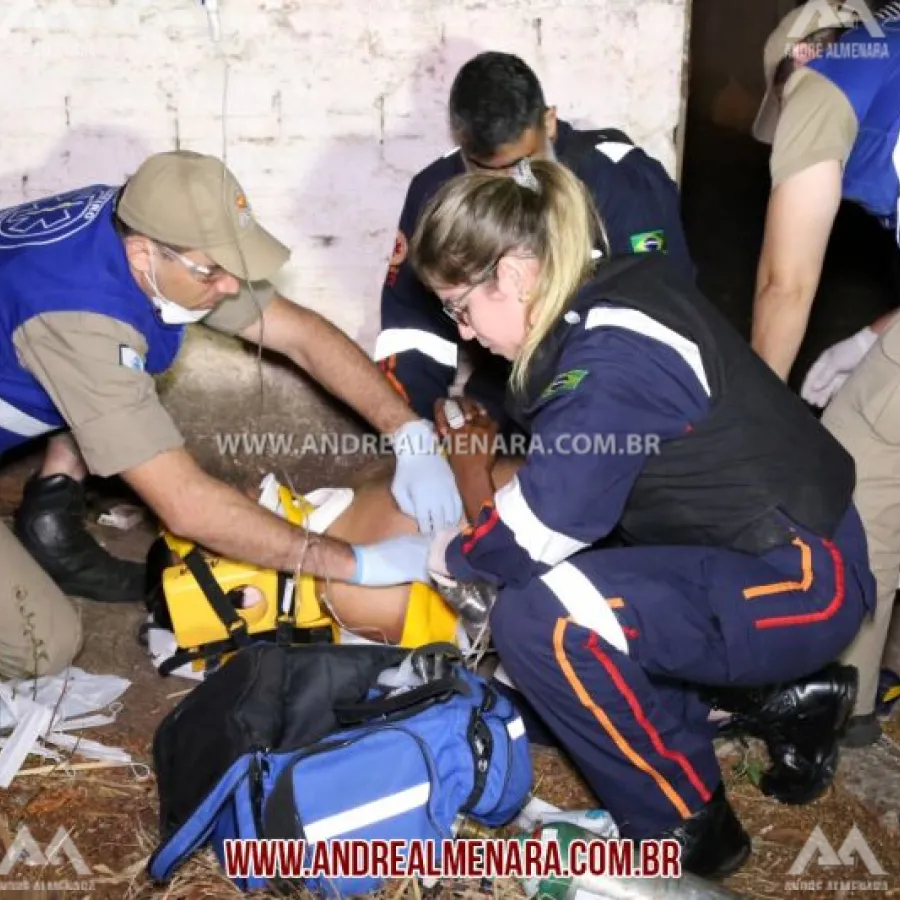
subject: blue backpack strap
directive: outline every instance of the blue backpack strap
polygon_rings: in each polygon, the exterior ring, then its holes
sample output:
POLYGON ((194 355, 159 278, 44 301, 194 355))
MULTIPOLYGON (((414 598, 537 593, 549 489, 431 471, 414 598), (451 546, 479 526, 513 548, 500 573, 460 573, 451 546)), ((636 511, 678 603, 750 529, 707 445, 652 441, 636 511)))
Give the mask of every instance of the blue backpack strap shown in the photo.
POLYGON ((157 882, 167 881, 178 867, 197 850, 206 844, 224 807, 231 800, 242 781, 249 776, 251 756, 243 756, 234 763, 187 821, 155 850, 148 863, 147 870, 150 877, 157 882))

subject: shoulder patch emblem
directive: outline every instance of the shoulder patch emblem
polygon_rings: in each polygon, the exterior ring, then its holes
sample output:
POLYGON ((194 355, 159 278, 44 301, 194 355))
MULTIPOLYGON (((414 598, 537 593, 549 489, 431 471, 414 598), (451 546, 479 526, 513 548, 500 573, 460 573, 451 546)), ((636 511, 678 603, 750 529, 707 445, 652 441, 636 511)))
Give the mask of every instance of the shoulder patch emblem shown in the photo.
POLYGON ((661 229, 657 230, 635 234, 630 236, 630 242, 633 252, 640 253, 666 252, 666 243, 665 232, 661 229))
POLYGON ((405 262, 408 254, 408 239, 402 230, 398 229, 391 257, 389 262, 386 283, 389 288, 395 285, 401 265, 405 262))
POLYGON ((144 359, 132 348, 126 345, 119 345, 119 364, 136 371, 145 371, 145 366, 144 359))
POLYGON ((390 266, 399 267, 406 260, 408 252, 408 241, 402 230, 398 230, 390 262, 390 266))
POLYGON ((582 369, 575 369, 557 375, 540 396, 541 401, 567 391, 573 391, 578 388, 583 380, 588 375, 588 370, 582 369))

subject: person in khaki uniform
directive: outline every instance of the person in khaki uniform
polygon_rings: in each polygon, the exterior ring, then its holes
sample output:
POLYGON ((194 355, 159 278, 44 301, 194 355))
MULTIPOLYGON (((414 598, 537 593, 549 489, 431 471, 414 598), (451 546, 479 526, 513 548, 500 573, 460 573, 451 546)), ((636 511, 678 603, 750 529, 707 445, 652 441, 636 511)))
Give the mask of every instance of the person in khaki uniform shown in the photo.
POLYGON ((896 318, 863 361, 825 409, 822 421, 851 454, 856 462, 857 480, 854 499, 866 532, 871 567, 877 581, 877 606, 874 618, 865 622, 854 642, 844 653, 844 661, 857 667, 860 673, 859 698, 846 742, 859 745, 870 744, 880 737, 881 731, 875 711, 879 695, 879 673, 888 690, 900 683, 900 615, 893 614, 900 569, 900 318, 896 318))
POLYGON ((289 250, 259 225, 235 176, 213 157, 185 151, 152 155, 123 186, 94 185, 0 212, 0 453, 50 434, 43 468, 27 483, 13 532, 0 524, 0 677, 59 671, 76 656, 82 640, 77 614, 64 593, 106 602, 143 600, 144 566, 112 558, 85 530, 83 480, 88 472, 104 477, 120 475, 172 531, 225 556, 286 571, 298 568, 318 576, 370 587, 426 580, 428 534, 407 535, 365 546, 309 535, 202 471, 186 450, 181 433, 158 399, 153 378, 175 361, 188 323, 198 322, 281 353, 367 419, 380 433, 392 436, 397 463, 390 489, 399 507, 425 532, 457 523, 463 510, 451 469, 440 453, 434 426, 418 418, 359 347, 320 316, 277 295, 269 280, 289 258, 289 250))
MULTIPOLYGON (((772 145, 770 167, 772 183, 754 301, 752 346, 781 378, 787 380, 804 336, 835 217, 842 201, 856 202, 900 240, 898 161, 894 159, 900 128, 900 5, 892 3, 873 18, 862 0, 812 0, 787 15, 765 43, 764 72, 768 89, 752 131, 758 140, 772 145)), ((801 394, 807 402, 823 407, 888 325, 893 313, 824 352, 806 377, 801 394)))
MULTIPOLYGON (((900 237, 897 212, 900 189, 895 153, 900 135, 900 16, 895 3, 874 17, 858 2, 812 2, 790 12, 765 43, 764 67, 768 90, 754 126, 754 136, 772 145, 771 168, 772 185, 754 303, 753 347, 782 379, 787 379, 803 339, 833 224, 842 199, 856 202, 900 237)), ((900 400, 891 400, 900 389, 900 332, 893 328, 870 359, 867 355, 894 319, 892 313, 825 351, 810 369, 800 393, 809 404, 824 407, 865 357, 864 370, 840 391, 822 420, 855 457, 858 482, 855 498, 870 544, 870 562, 879 582, 878 610, 842 658, 860 670, 860 693, 844 743, 863 746, 877 740, 881 730, 875 714, 882 652, 887 644, 886 666, 900 666, 900 639, 895 628, 889 642, 888 630, 900 566, 900 520, 894 498, 900 487, 900 460, 893 459, 900 433, 900 400)))

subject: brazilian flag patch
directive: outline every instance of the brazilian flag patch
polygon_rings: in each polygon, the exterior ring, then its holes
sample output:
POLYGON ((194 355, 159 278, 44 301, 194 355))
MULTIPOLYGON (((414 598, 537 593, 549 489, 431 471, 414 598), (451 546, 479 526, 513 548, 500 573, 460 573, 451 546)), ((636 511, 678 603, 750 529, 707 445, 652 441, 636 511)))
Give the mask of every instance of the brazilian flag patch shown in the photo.
POLYGON ((633 252, 638 253, 666 252, 666 240, 664 231, 660 229, 632 235, 630 237, 630 241, 633 252))
POLYGON ((588 370, 580 369, 576 369, 558 375, 543 392, 540 397, 541 400, 547 399, 563 392, 576 390, 587 374, 588 370))

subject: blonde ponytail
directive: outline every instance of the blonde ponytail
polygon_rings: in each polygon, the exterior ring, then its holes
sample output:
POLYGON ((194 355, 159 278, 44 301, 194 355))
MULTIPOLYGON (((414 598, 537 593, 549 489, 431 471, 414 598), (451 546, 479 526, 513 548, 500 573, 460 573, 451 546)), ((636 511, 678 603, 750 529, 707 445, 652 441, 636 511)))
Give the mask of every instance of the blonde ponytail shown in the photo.
POLYGON ((523 389, 527 379, 528 370, 535 353, 556 323, 570 300, 578 291, 592 271, 594 263, 592 252, 598 242, 602 244, 603 252, 608 256, 608 244, 604 227, 589 193, 581 181, 562 165, 536 160, 530 167, 538 182, 543 203, 543 240, 537 254, 540 261, 540 275, 532 297, 526 302, 529 326, 522 349, 514 361, 511 379, 514 390, 523 389))
POLYGON ((410 245, 410 261, 422 281, 427 285, 462 286, 484 282, 493 277, 495 264, 506 254, 526 252, 540 260, 540 274, 531 296, 526 299, 527 335, 521 351, 513 362, 512 387, 518 391, 524 387, 533 355, 593 270, 593 249, 599 244, 605 256, 610 252, 604 226, 583 183, 560 163, 536 159, 517 170, 515 178, 481 174, 462 175, 442 186, 421 215, 410 245))

